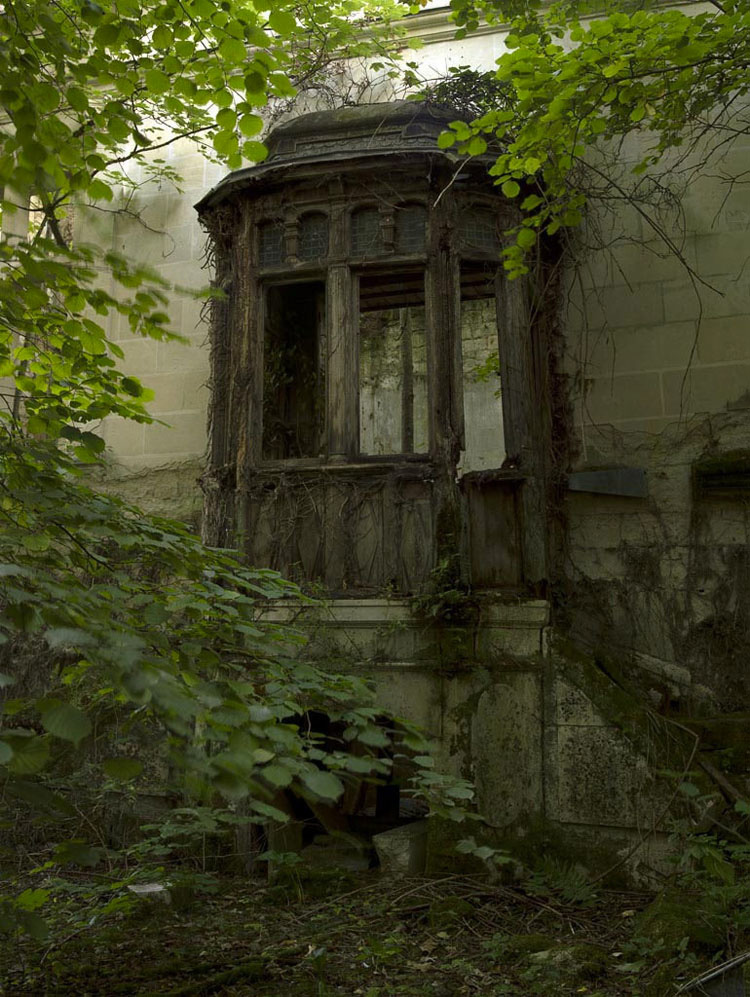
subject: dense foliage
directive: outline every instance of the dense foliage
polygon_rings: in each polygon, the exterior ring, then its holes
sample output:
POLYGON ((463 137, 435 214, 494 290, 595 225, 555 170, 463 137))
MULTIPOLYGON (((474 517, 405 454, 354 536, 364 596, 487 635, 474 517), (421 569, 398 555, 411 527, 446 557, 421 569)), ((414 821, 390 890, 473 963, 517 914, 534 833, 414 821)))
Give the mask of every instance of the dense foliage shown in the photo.
MULTIPOLYGON (((114 254, 101 254, 70 240, 70 207, 90 204, 106 209, 129 164, 148 156, 147 169, 171 173, 153 154, 168 143, 187 136, 231 167, 264 157, 258 108, 314 82, 335 55, 381 51, 395 6, 387 2, 275 3, 139 0, 59 0, 5 5, 0 13, 3 55, 0 71, 0 178, 6 227, 13 212, 18 237, 0 242, 0 468, 0 793, 6 805, 30 806, 47 818, 69 818, 76 791, 103 794, 144 777, 138 730, 161 730, 154 756, 176 790, 201 804, 242 801, 243 821, 284 819, 274 802, 286 787, 312 801, 335 802, 348 779, 387 775, 391 761, 381 750, 416 753, 420 789, 441 788, 419 735, 402 723, 394 740, 365 683, 312 667, 300 653, 300 636, 261 620, 268 599, 300 598, 300 593, 271 572, 248 569, 228 551, 206 549, 183 525, 150 516, 89 488, 84 472, 102 459, 103 442, 96 430, 101 419, 114 415, 147 422, 149 391, 116 365, 123 355, 106 331, 115 317, 142 336, 170 339, 166 286, 152 273, 114 254), (340 723, 339 743, 325 743, 305 720, 316 709, 340 723), (17 222, 30 196, 35 210, 28 235, 17 222)), ((31 889, 0 904, 0 928, 42 933, 46 890, 31 889)), ((77 836, 66 844, 47 840, 48 863, 94 864, 105 854, 77 836)), ((451 782, 443 799, 449 811, 471 791, 451 782)))
POLYGON ((475 29, 481 19, 511 25, 505 41, 508 51, 498 59, 495 77, 511 96, 471 121, 455 122, 441 138, 442 147, 456 146, 473 156, 487 151, 488 143, 501 142, 502 151, 491 171, 506 198, 519 198, 525 218, 505 256, 510 273, 523 273, 525 253, 535 245, 539 234, 579 225, 586 199, 626 200, 629 181, 622 171, 604 164, 601 157, 607 148, 613 149, 612 163, 618 164, 624 137, 638 138, 634 175, 641 175, 661 164, 678 149, 702 141, 701 163, 725 151, 728 144, 747 135, 750 124, 746 112, 750 59, 750 2, 730 0, 680 9, 647 0, 623 0, 605 5, 575 0, 548 5, 535 0, 451 0, 460 36, 475 29))

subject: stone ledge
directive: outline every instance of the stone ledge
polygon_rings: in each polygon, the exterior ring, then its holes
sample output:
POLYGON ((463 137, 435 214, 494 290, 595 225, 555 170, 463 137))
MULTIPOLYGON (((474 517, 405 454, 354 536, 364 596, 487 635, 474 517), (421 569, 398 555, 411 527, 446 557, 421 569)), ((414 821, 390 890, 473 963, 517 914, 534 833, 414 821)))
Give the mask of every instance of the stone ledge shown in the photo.
MULTIPOLYGON (((318 603, 307 603, 294 600, 279 602, 263 613, 263 618, 271 622, 283 623, 307 620, 314 616, 316 626, 335 628, 340 626, 368 628, 390 624, 397 624, 420 630, 430 624, 415 613, 412 600, 406 599, 371 598, 367 599, 345 599, 325 600, 318 603)), ((479 594, 480 616, 478 625, 483 628, 541 629, 549 624, 550 607, 547 601, 534 599, 503 602, 495 597, 479 594)))

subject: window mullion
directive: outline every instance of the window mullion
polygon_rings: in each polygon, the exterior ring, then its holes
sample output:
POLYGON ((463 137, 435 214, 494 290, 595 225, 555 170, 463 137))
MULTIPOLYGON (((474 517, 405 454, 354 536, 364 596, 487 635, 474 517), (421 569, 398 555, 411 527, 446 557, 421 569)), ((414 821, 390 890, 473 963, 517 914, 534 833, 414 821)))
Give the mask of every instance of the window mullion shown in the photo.
POLYGON ((345 265, 335 265, 329 268, 327 286, 327 329, 328 369, 326 398, 328 449, 330 456, 351 457, 357 453, 359 436, 358 363, 358 309, 355 305, 354 280, 349 267, 345 265))

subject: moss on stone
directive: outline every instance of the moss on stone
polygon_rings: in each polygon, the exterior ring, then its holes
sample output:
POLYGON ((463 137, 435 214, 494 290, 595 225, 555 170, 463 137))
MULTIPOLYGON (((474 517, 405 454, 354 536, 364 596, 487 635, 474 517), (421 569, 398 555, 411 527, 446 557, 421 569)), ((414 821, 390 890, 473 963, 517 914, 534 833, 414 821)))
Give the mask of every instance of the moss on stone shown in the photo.
POLYGON ((635 924, 636 933, 656 944, 660 939, 666 951, 671 954, 677 951, 685 944, 689 950, 715 952, 725 944, 727 927, 725 913, 718 899, 713 904, 707 895, 698 896, 676 888, 668 888, 663 891, 637 917, 635 924))
POLYGON ((577 983, 597 979, 606 971, 608 964, 608 956, 605 950, 591 943, 561 944, 557 943, 551 948, 544 950, 537 950, 528 961, 533 965, 547 969, 550 974, 562 981, 577 983))

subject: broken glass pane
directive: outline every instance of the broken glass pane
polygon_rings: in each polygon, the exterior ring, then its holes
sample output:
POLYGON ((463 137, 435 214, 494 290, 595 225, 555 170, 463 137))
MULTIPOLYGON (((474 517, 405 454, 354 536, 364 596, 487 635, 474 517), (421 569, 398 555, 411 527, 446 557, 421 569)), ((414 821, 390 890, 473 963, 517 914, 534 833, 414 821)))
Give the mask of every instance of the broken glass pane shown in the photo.
POLYGON ((465 445, 460 468, 461 473, 501 467, 505 457, 499 366, 496 303, 494 291, 494 267, 485 273, 481 266, 461 268, 461 332, 462 342, 465 445))
POLYGON ((380 455, 404 453, 426 453, 428 449, 428 415, 424 291, 424 274, 419 273, 371 275, 360 279, 359 401, 360 415, 360 450, 361 454, 380 455))

